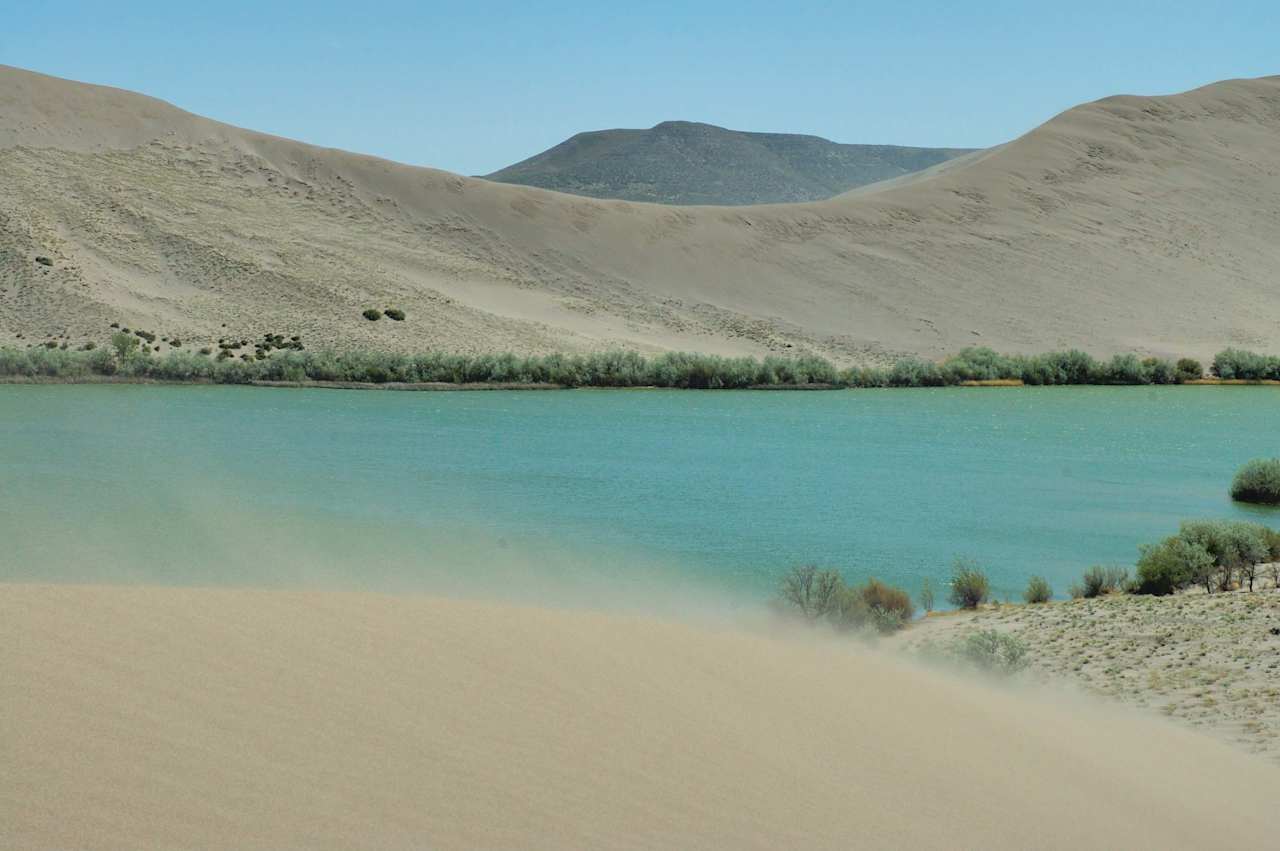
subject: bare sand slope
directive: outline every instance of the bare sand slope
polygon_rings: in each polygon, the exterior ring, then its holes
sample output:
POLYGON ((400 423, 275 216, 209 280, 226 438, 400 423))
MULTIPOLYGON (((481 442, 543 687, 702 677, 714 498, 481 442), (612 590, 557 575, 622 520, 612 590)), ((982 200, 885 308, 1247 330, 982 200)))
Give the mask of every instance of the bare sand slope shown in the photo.
POLYGON ((1273 798, 1280 776, 1275 766, 1164 723, 1083 706, 1059 707, 911 668, 848 644, 796 641, 608 615, 351 593, 9 585, 0 589, 0 843, 7 847, 448 847, 737 848, 825 847, 1144 848, 1269 847, 1280 822, 1273 798))
POLYGON ((1072 109, 1010 144, 889 185, 816 203, 749 207, 668 207, 587 199, 479 180, 265 136, 203 119, 143 96, 0 67, 0 342, 52 333, 101 337, 114 319, 202 344, 218 337, 300 332, 307 342, 467 350, 582 350, 617 345, 755 353, 812 349, 847 362, 882 359, 904 351, 936 356, 975 343, 1020 352, 1075 345, 1102 354, 1120 350, 1205 355, 1230 344, 1280 351, 1273 330, 1280 311, 1280 78, 1231 81, 1168 97, 1116 97, 1072 109), (368 323, 358 317, 365 306, 404 308, 409 321, 368 323))

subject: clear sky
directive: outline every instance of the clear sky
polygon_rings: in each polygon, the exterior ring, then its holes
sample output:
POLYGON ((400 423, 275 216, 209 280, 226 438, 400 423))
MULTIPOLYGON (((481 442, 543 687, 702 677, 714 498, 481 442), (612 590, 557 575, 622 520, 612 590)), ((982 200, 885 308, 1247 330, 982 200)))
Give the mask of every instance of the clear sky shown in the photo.
POLYGON ((739 129, 812 133, 843 142, 978 147, 1009 140, 1071 105, 1116 93, 1164 94, 1227 78, 1280 73, 1280 2, 880 2, 591 2, 310 2, 36 2, 0 1, 0 62, 60 76, 141 91, 221 121, 312 142, 470 174, 482 174, 532 155, 581 130, 651 126, 666 119, 699 120, 739 129))

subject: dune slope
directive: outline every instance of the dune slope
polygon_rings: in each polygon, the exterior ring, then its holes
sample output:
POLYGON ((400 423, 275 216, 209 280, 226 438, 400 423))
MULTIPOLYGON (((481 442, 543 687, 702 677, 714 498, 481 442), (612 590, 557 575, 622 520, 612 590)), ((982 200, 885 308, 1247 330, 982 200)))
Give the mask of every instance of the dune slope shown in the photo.
POLYGON ((453 175, 271 137, 206 120, 141 96, 0 67, 0 343, 52 334, 101 337, 113 319, 202 344, 223 335, 302 334, 308 343, 468 350, 584 350, 616 345, 742 353, 812 349, 847 362, 880 360, 905 351, 935 356, 975 343, 1024 352, 1074 345, 1102 354, 1120 350, 1206 355, 1228 344, 1278 351, 1273 323, 1280 312, 1280 145, 1280 78, 1231 81, 1168 97, 1116 97, 1072 109, 1009 144, 873 189, 860 189, 826 201, 773 206, 680 208, 583 198, 453 175), (404 323, 364 322, 358 312, 368 307, 402 307, 410 316, 404 323))
POLYGON ((1275 767, 1158 721, 1104 713, 1087 706, 1060 707, 907 668, 846 644, 795 641, 618 616, 356 593, 11 585, 0 588, 0 843, 8 847, 427 847, 760 848, 801 847, 1186 848, 1267 846, 1280 822, 1272 797, 1280 775, 1275 767))

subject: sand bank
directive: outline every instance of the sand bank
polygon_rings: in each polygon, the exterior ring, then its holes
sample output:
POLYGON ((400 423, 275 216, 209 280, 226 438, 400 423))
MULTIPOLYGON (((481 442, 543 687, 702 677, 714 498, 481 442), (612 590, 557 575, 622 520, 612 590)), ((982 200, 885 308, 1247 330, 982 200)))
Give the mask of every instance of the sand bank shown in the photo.
POLYGON ((1090 706, 1062 707, 908 666, 850 643, 790 639, 611 615, 363 593, 0 585, 0 844, 9 847, 658 847, 707 848, 849 847, 1146 848, 1265 847, 1280 826, 1274 795, 1280 772, 1275 766, 1161 721, 1090 706))

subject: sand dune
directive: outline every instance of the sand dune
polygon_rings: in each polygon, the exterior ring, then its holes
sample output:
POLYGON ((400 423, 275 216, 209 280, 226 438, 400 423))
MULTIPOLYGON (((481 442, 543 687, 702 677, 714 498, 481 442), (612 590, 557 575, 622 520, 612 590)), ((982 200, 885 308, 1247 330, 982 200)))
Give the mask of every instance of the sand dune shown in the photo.
POLYGON ((355 593, 11 585, 0 588, 0 844, 9 847, 432 847, 755 848, 810 847, 1176 848, 1267 847, 1280 823, 1273 799, 1280 773, 1274 766, 1162 723, 1078 706, 1059 706, 912 669, 846 643, 803 641, 609 615, 355 593))
POLYGON ((1072 109, 1016 141, 891 185, 815 203, 750 207, 668 207, 587 199, 493 183, 293 142, 212 122, 138 95, 0 67, 0 343, 20 332, 102 336, 113 319, 198 341, 271 332, 300 333, 309 341, 398 348, 577 350, 616 345, 757 353, 811 348, 845 361, 871 360, 906 351, 937 355, 976 343, 1019 352, 1075 345, 1103 354, 1119 350, 1206 355, 1228 344, 1278 351, 1273 330, 1280 303, 1274 274, 1280 263, 1280 78, 1231 81, 1168 97, 1116 97, 1072 109), (358 314, 366 306, 399 306, 410 313, 406 323, 365 323, 358 314))

